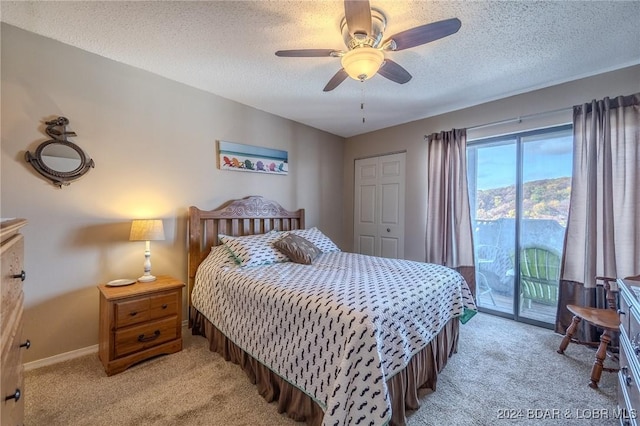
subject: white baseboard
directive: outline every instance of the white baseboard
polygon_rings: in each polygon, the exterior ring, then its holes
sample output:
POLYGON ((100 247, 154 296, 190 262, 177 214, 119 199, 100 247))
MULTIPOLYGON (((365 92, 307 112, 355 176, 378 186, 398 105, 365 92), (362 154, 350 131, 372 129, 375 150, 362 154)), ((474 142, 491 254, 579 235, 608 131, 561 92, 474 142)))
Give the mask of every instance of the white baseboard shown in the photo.
MULTIPOLYGON (((98 352, 99 345, 96 344, 88 347, 82 348, 34 361, 30 362, 24 364, 24 370, 29 371, 38 368, 51 365, 73 359, 86 355, 98 352)), ((188 327, 188 320, 183 320, 182 325, 184 327, 188 327)))
POLYGON ((76 358, 93 353, 98 353, 98 344, 68 352, 67 352, 42 359, 30 362, 24 364, 24 370, 29 371, 38 368, 51 365, 76 358))

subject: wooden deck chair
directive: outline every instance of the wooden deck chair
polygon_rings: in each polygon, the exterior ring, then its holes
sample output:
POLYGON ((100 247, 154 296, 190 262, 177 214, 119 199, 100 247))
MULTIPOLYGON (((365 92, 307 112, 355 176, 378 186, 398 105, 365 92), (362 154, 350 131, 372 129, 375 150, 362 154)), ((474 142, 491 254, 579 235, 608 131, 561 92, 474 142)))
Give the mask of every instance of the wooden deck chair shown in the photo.
POLYGON ((531 308, 531 303, 534 302, 553 306, 557 305, 559 288, 560 266, 560 255, 548 249, 540 247, 526 247, 521 250, 520 257, 520 275, 521 297, 521 305, 526 302, 528 308, 531 308))

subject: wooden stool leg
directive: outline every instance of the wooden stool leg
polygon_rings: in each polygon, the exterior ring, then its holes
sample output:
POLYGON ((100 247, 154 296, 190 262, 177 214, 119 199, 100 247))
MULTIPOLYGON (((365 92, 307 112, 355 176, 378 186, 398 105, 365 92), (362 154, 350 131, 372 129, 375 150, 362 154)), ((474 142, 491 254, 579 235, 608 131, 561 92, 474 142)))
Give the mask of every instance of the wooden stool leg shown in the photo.
POLYGON ((591 377, 589 387, 596 389, 598 388, 598 383, 601 377, 601 375, 604 365, 604 361, 606 357, 606 353, 608 345, 611 340, 611 338, 609 330, 605 330, 602 334, 600 338, 600 343, 597 350, 596 355, 596 359, 592 368, 591 377))
POLYGON ((557 351, 559 354, 563 354, 566 349, 571 341, 572 338, 576 331, 581 320, 581 318, 577 316, 573 316, 571 324, 567 328, 563 339, 557 351))

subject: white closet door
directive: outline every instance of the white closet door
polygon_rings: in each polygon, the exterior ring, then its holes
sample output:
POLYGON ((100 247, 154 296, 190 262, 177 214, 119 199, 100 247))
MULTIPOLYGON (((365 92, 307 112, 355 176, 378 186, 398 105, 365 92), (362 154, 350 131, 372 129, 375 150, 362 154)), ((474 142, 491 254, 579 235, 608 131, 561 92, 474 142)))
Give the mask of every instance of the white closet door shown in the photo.
POLYGON ((354 235, 354 251, 358 253, 393 258, 404 258, 404 224, 405 170, 405 152, 377 157, 356 160, 355 165, 354 235))

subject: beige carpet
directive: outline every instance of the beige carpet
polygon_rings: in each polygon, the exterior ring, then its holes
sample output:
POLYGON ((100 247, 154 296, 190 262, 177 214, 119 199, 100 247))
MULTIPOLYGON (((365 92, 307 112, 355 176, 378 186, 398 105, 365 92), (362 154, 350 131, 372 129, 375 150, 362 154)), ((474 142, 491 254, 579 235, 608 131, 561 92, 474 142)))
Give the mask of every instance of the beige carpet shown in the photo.
MULTIPOLYGON (((440 376, 436 392, 424 396, 421 408, 409 417, 409 426, 504 425, 532 424, 539 425, 615 425, 616 375, 604 372, 600 390, 592 390, 587 385, 594 351, 586 347, 571 345, 565 356, 555 353, 561 337, 551 331, 479 313, 468 324, 461 326, 461 339, 459 349, 440 376), (501 419, 500 414, 507 414, 516 419, 501 419), (545 415, 556 418, 541 419, 529 418, 545 415)), ((118 375, 107 378, 96 354, 27 372, 25 379, 25 425, 300 425, 276 412, 275 404, 266 403, 238 366, 224 361, 219 355, 209 352, 204 338, 185 332, 184 350, 176 354, 159 357, 137 365, 118 375)))

